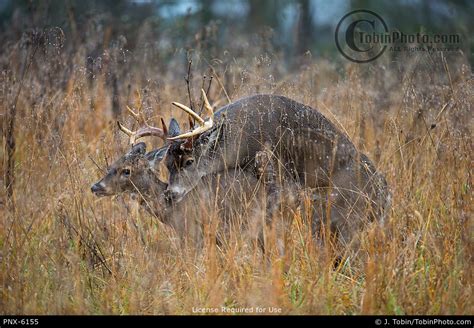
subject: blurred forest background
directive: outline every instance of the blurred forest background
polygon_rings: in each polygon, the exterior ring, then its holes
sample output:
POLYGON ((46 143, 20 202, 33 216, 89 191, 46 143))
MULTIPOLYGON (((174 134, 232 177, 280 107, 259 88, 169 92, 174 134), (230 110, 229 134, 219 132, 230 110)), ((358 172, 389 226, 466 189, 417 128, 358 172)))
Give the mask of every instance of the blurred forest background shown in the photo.
MULTIPOLYGON (((67 46, 74 46, 74 42, 87 43, 91 24, 99 26, 104 38, 103 47, 107 47, 121 35, 123 48, 132 51, 139 47, 146 47, 148 53, 158 65, 166 65, 180 49, 200 51, 209 58, 218 58, 224 49, 236 56, 242 52, 247 53, 253 47, 261 48, 285 61, 287 69, 295 68, 305 54, 339 61, 343 58, 338 54, 334 42, 334 28, 343 15, 354 9, 370 9, 380 14, 391 29, 397 29, 405 33, 456 33, 462 36, 463 50, 471 62, 474 43, 469 33, 473 30, 473 18, 474 2, 467 0, 415 0, 393 1, 361 0, 230 0, 226 1, 212 0, 185 0, 181 1, 159 0, 102 0, 65 1, 53 0, 38 1, 18 0, 0 0, 0 30, 21 34, 28 27, 60 27, 68 37, 65 41, 67 46), (144 38, 147 42, 141 43, 144 38)), ((90 49, 92 55, 101 49, 90 49)))

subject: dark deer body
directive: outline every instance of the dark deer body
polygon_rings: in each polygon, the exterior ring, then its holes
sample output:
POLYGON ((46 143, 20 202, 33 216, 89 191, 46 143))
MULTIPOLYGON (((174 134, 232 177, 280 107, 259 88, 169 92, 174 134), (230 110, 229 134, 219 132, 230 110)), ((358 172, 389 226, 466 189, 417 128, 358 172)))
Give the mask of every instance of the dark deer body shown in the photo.
POLYGON ((195 137, 171 143, 166 159, 167 166, 170 172, 168 191, 178 200, 189 191, 205 176, 228 170, 251 167, 258 152, 267 151, 274 155, 274 162, 278 164, 278 170, 285 179, 289 178, 303 187, 314 189, 316 200, 327 205, 323 215, 313 221, 313 225, 317 228, 318 222, 328 214, 332 225, 348 239, 356 224, 360 224, 362 218, 370 217, 382 220, 389 201, 389 195, 385 179, 378 173, 370 160, 358 151, 350 140, 319 112, 309 107, 282 96, 268 95, 256 95, 225 106, 214 114, 214 123, 212 128, 195 137))

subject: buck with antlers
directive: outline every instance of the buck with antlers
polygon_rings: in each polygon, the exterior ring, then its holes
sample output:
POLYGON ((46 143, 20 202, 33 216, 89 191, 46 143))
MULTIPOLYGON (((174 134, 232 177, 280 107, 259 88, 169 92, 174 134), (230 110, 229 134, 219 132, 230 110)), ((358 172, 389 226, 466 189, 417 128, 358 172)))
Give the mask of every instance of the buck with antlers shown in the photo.
POLYGON ((316 214, 313 220, 314 231, 318 230, 320 222, 330 222, 332 227, 346 241, 350 240, 355 229, 368 219, 383 220, 390 203, 390 194, 384 177, 377 171, 368 157, 358 151, 346 135, 340 131, 324 116, 318 111, 283 96, 269 95, 257 95, 242 99, 228 105, 215 112, 207 100, 206 93, 202 90, 204 104, 209 118, 204 119, 186 106, 178 103, 172 103, 186 112, 196 120, 198 127, 186 133, 167 138, 173 141, 170 145, 165 160, 170 174, 169 179, 168 192, 175 201, 179 201, 189 192, 206 176, 239 168, 245 170, 252 166, 259 152, 267 152, 272 156, 281 180, 289 179, 305 188, 313 190, 316 207, 322 207, 316 214))
POLYGON ((130 130, 118 121, 118 128, 127 135, 132 146, 126 154, 117 160, 109 167, 105 176, 91 187, 91 191, 98 196, 109 196, 124 193, 131 193, 137 195, 141 205, 150 213, 164 223, 173 227, 183 241, 187 236, 195 241, 201 240, 203 224, 210 218, 217 216, 223 219, 218 223, 221 227, 220 232, 228 232, 230 227, 240 227, 256 239, 263 247, 263 235, 260 215, 264 212, 260 204, 263 198, 264 189, 258 177, 271 170, 262 152, 259 156, 254 174, 238 169, 218 175, 210 175, 200 181, 199 185, 191 192, 178 205, 171 204, 165 195, 167 183, 160 178, 160 164, 165 156, 169 146, 169 139, 181 134, 177 121, 172 118, 168 127, 162 122, 163 129, 149 126, 146 122, 140 110, 136 112, 128 108, 129 112, 139 122, 139 128, 135 131, 130 130), (146 143, 136 141, 146 136, 157 136, 165 141, 165 146, 146 153, 146 143))
POLYGON ((145 142, 136 143, 137 140, 147 136, 156 136, 166 141, 168 137, 179 133, 179 127, 177 122, 173 118, 170 122, 169 127, 169 131, 162 119, 162 129, 149 126, 140 110, 136 112, 127 107, 130 114, 135 118, 140 127, 135 131, 128 130, 122 123, 117 122, 119 129, 129 137, 129 141, 132 147, 126 154, 117 160, 108 168, 105 176, 99 181, 92 185, 91 190, 96 196, 110 196, 122 193, 132 193, 140 195, 140 202, 151 213, 160 213, 160 218, 165 219, 157 209, 166 209, 166 200, 163 194, 167 187, 167 183, 160 179, 160 174, 159 165, 167 151, 168 145, 147 153, 145 142))

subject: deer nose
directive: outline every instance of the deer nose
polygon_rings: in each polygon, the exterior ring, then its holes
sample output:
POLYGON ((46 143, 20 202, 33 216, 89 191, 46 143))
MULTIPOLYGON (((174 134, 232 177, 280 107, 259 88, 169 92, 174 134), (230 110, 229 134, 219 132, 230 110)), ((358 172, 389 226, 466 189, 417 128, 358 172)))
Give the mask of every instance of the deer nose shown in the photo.
POLYGON ((166 190, 165 191, 165 196, 167 201, 170 202, 179 202, 183 196, 185 194, 183 193, 172 190, 168 190, 170 189, 166 190))
POLYGON ((99 183, 94 183, 96 184, 93 184, 91 188, 91 192, 95 194, 98 193, 99 193, 104 190, 103 186, 99 183))

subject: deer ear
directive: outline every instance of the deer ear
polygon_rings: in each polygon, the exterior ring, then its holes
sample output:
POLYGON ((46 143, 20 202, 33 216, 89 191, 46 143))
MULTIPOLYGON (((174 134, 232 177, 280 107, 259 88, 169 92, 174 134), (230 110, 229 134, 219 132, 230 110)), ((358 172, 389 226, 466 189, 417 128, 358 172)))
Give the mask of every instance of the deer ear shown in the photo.
POLYGON ((133 146, 130 152, 131 155, 144 155, 146 152, 146 144, 143 142, 141 142, 133 146))
POLYGON ((170 137, 174 137, 179 135, 181 134, 179 124, 173 117, 170 121, 169 126, 169 135, 170 137))
POLYGON ((168 146, 160 148, 151 151, 145 155, 145 159, 149 162, 151 168, 156 168, 158 164, 162 161, 166 154, 169 148, 169 146, 168 146))
POLYGON ((162 160, 165 156, 167 152, 169 147, 165 147, 158 149, 154 155, 153 158, 154 161, 162 161, 162 160))

